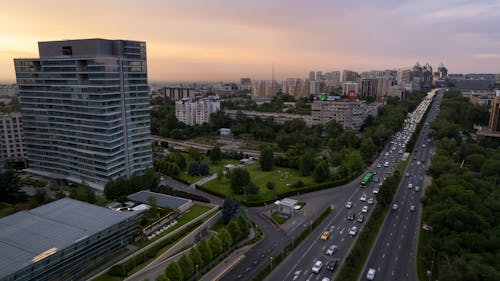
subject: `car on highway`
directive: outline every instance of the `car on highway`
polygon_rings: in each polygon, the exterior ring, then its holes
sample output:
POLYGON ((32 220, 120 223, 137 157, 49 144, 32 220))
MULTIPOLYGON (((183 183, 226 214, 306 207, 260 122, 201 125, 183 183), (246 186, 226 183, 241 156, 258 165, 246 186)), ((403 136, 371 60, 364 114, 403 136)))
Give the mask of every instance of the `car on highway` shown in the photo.
POLYGON ((346 203, 346 208, 349 209, 353 206, 352 201, 351 203, 350 201, 346 203))
POLYGON ((407 171, 405 175, 407 177, 409 177, 410 175, 407 171))
POLYGON ((327 277, 322 277, 324 278, 320 281, 329 281, 331 280, 327 277))
POLYGON ((392 210, 397 210, 398 208, 398 204, 393 204, 392 206, 392 210))
POLYGON ((330 232, 328 231, 324 231, 321 236, 321 238, 320 236, 321 240, 327 240, 329 238, 330 234, 330 232))
POLYGON ((376 165, 377 168, 381 168, 382 165, 380 163, 376 165))
POLYGON ((364 215, 360 214, 356 220, 358 222, 362 223, 364 220, 364 215))
POLYGON ((350 229, 349 234, 349 235, 354 236, 357 234, 358 230, 359 229, 355 226, 354 226, 350 229))
POLYGON ((355 213, 352 212, 348 214, 347 219, 353 221, 355 218, 355 213))
POLYGON ((363 213, 367 213, 369 209, 368 206, 364 205, 366 206, 363 206, 361 212, 363 213))
POLYGON ((416 186, 414 190, 415 192, 419 192, 420 191, 420 187, 418 186, 416 186))
POLYGON ((334 260, 327 261, 326 265, 325 263, 327 269, 331 271, 334 271, 336 268, 339 262, 339 259, 332 259, 334 260))
POLYGON ((323 265, 322 261, 318 260, 314 263, 314 264, 312 268, 312 272, 315 273, 319 273, 322 268, 323 265))
POLYGON ((366 194, 364 194, 360 197, 360 201, 361 201, 365 202, 367 199, 367 198, 366 194))
POLYGON ((376 272, 377 271, 373 268, 369 268, 368 273, 367 271, 366 279, 369 280, 374 280, 376 272))
POLYGON ((415 209, 415 205, 411 205, 409 210, 412 212, 414 212, 416 208, 415 209))
POLYGON ((368 198, 367 201, 368 206, 369 205, 373 205, 374 203, 374 199, 372 198, 368 198))
POLYGON ((330 245, 326 252, 326 255, 333 255, 336 251, 338 247, 337 245, 330 245))
POLYGON ((378 194, 379 193, 379 189, 377 188, 376 188, 372 191, 373 193, 374 194, 378 194))
POLYGON ((410 182, 408 185, 408 189, 412 189, 413 187, 413 186, 410 182))

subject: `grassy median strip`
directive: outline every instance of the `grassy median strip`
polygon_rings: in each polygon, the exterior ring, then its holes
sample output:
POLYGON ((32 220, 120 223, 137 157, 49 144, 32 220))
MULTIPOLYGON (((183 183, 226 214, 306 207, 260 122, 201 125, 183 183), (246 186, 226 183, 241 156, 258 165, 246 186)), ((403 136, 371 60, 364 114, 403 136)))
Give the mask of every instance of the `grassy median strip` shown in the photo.
POLYGON ((257 281, 264 280, 269 273, 275 268, 295 249, 315 228, 320 225, 323 220, 326 219, 331 212, 331 208, 327 208, 312 224, 312 227, 309 227, 303 230, 297 238, 295 238, 294 242, 289 244, 285 246, 281 254, 279 254, 272 258, 271 262, 270 262, 251 279, 253 281, 257 281))

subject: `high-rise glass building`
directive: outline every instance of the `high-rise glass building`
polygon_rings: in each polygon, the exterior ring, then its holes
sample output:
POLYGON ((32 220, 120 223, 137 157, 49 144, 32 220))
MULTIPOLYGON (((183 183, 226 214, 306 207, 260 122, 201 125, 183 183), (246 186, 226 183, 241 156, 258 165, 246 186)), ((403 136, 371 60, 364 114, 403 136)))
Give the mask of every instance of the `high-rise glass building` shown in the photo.
POLYGON ((152 153, 150 136, 149 89, 147 82, 146 43, 137 41, 95 39, 38 42, 40 58, 14 60, 20 100, 26 149, 30 172, 51 178, 64 179, 77 183, 84 182, 95 188, 102 189, 106 182, 117 177, 140 173, 152 166, 152 153))

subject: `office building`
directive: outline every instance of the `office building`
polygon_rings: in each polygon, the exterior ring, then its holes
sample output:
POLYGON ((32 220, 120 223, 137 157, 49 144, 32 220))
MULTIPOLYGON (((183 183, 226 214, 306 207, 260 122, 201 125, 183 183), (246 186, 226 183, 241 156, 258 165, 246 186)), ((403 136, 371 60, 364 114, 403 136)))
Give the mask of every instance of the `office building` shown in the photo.
POLYGON ((18 162, 25 161, 25 150, 23 138, 23 129, 21 117, 21 112, 14 112, 12 113, 8 113, 0 114, 0 160, 2 161, 2 165, 4 161, 9 161, 18 162))
POLYGON ((76 280, 81 274, 127 246, 131 240, 133 234, 138 225, 142 211, 115 211, 102 207, 68 198, 64 198, 33 209, 19 212, 0 219, 0 274, 0 281, 25 281, 66 280, 76 280))
POLYGON ((220 102, 218 96, 208 96, 210 97, 200 99, 195 101, 189 98, 186 98, 176 102, 175 105, 175 113, 178 120, 188 125, 191 125, 207 123, 210 121, 210 115, 220 110, 220 102))
POLYGON ((14 60, 23 120, 24 133, 27 156, 30 168, 26 171, 50 178, 67 180, 76 183, 87 182, 91 187, 102 189, 109 180, 142 172, 152 166, 152 156, 150 134, 150 103, 147 79, 146 46, 145 42, 121 40, 91 39, 38 42, 40 58, 14 60))

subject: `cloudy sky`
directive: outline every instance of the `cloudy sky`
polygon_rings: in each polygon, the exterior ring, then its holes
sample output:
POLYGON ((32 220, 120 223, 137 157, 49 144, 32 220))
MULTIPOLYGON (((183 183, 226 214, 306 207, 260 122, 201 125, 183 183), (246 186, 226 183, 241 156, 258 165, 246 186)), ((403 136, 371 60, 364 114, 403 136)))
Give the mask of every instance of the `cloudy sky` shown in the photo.
POLYGON ((61 0, 7 0, 1 2, 0 17, 0 81, 14 81, 13 57, 38 57, 37 41, 90 38, 129 39, 147 41, 149 76, 151 81, 212 80, 235 80, 241 77, 251 77, 255 79, 270 79, 273 63, 277 78, 306 77, 309 70, 327 71, 340 69, 365 70, 411 67, 416 61, 437 66, 442 60, 451 73, 474 72, 500 73, 500 1, 477 0, 473 1, 445 0, 269 0, 87 0, 83 1, 61 0))

